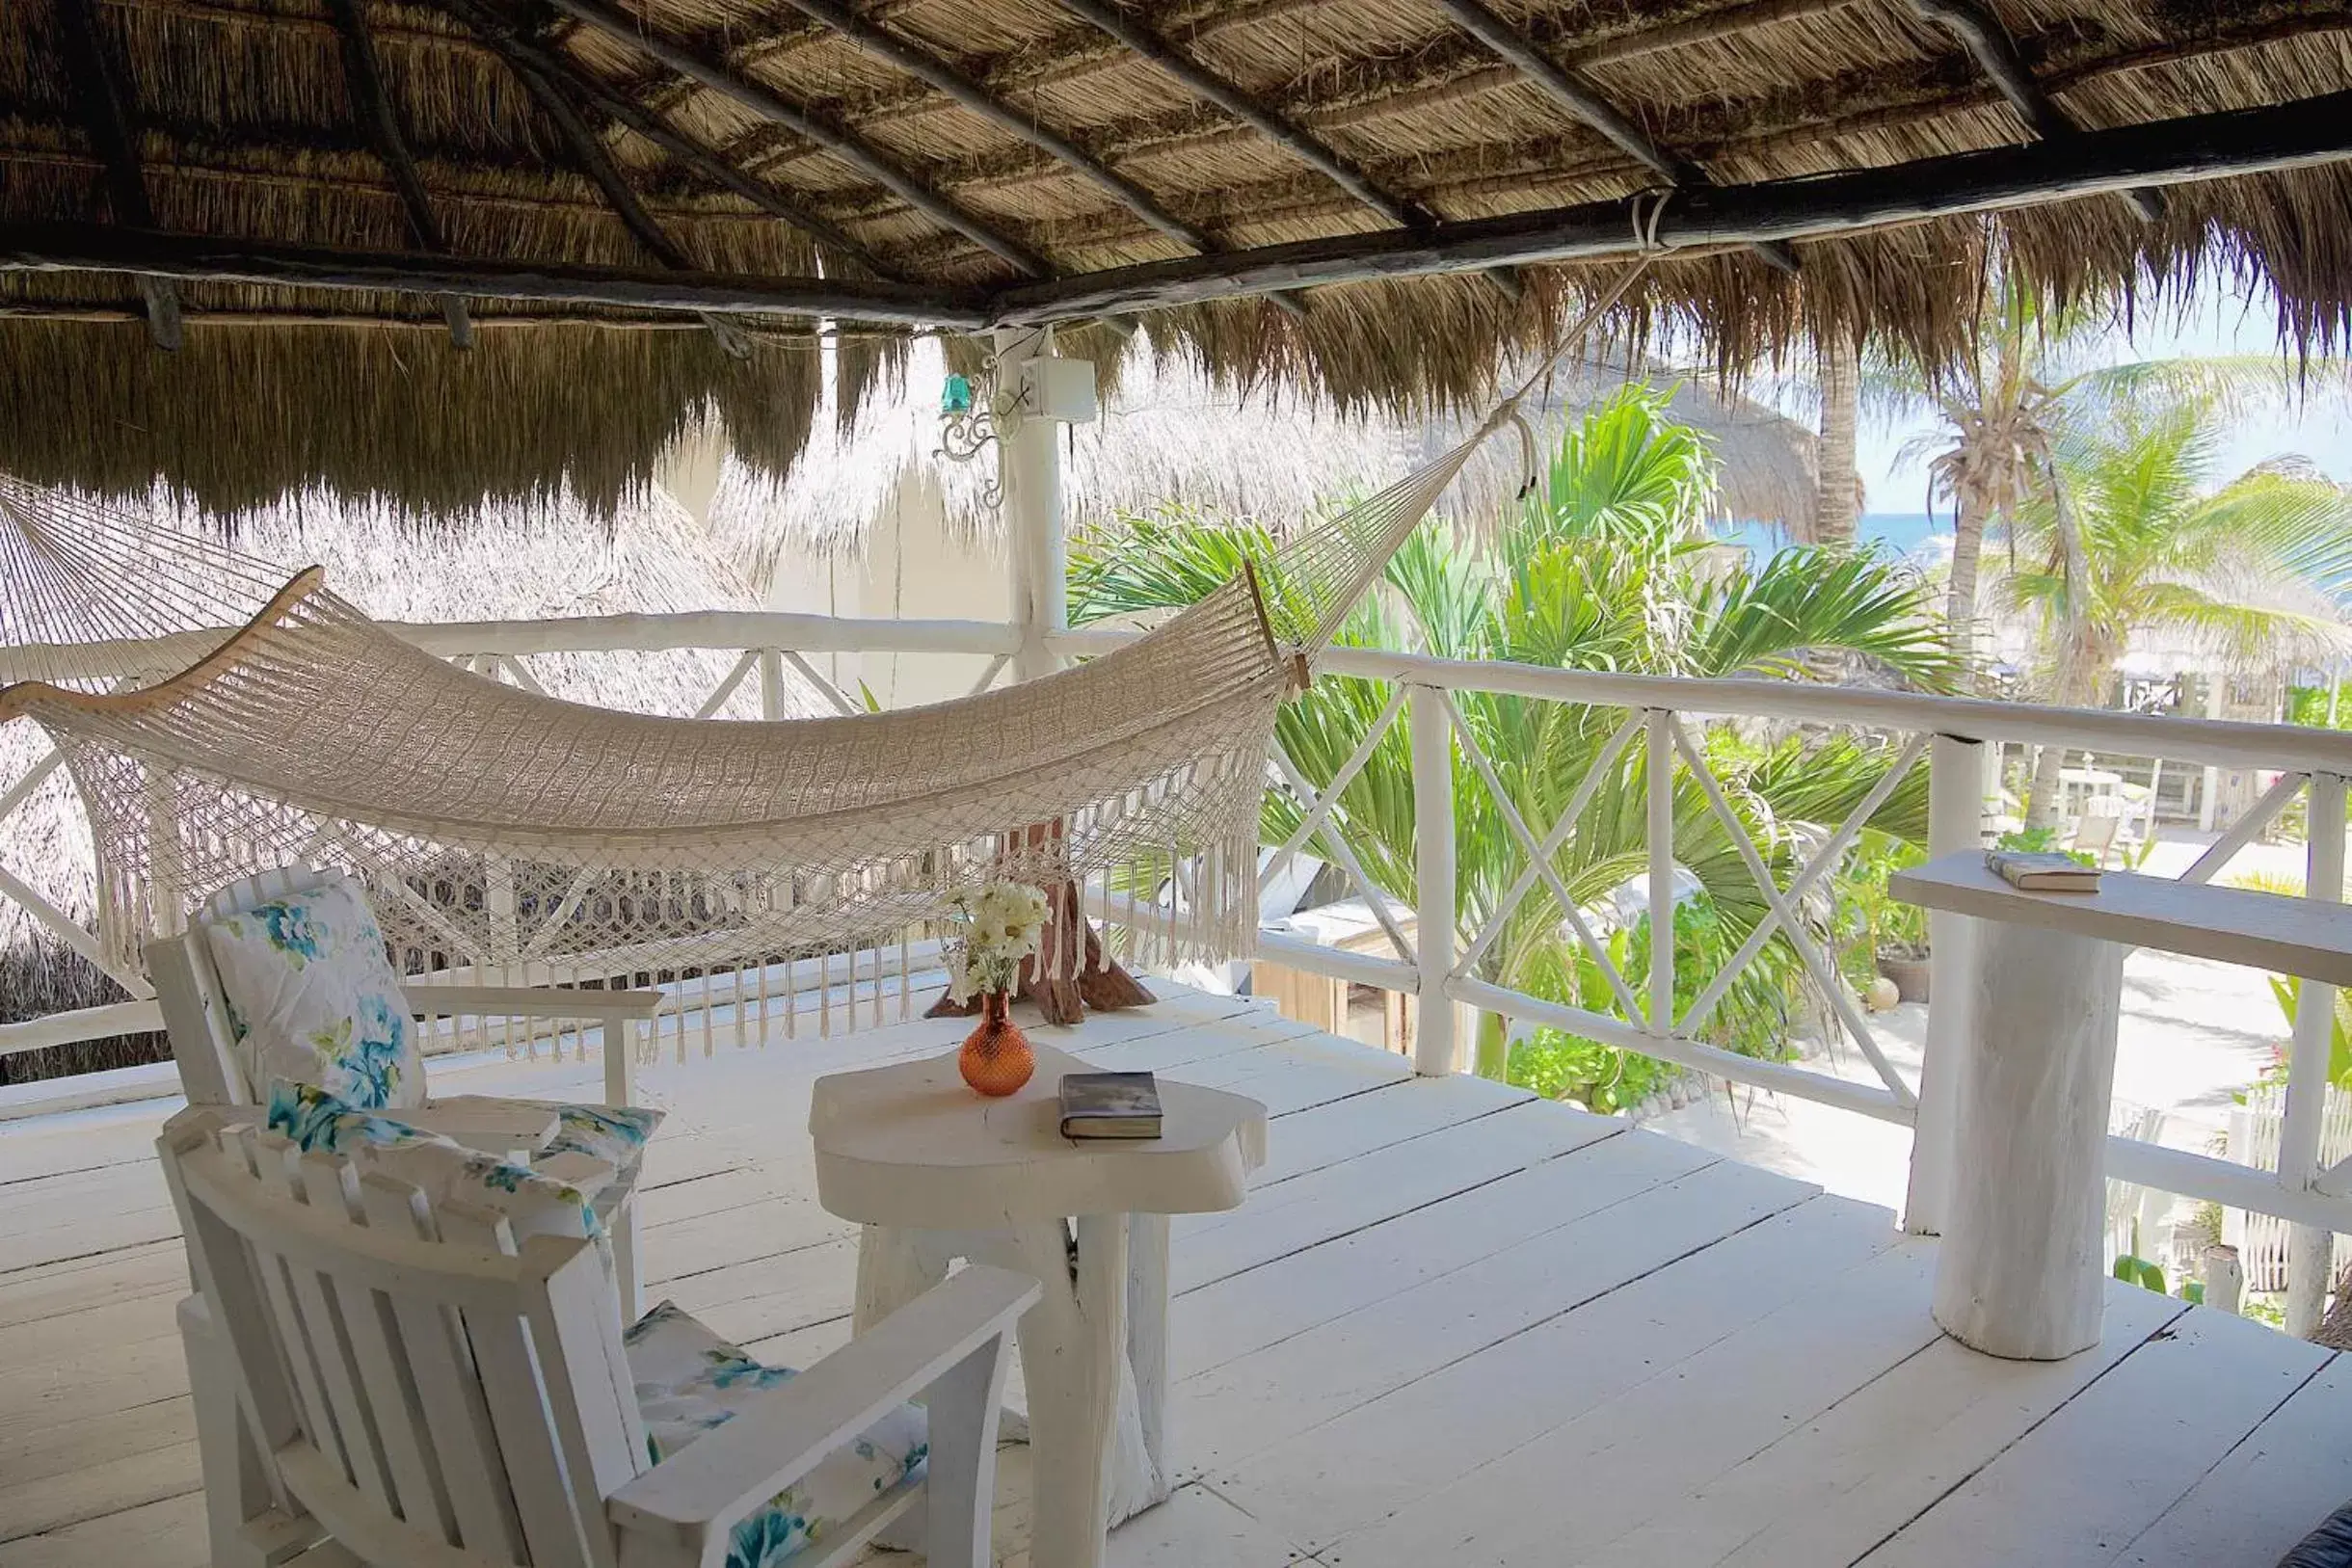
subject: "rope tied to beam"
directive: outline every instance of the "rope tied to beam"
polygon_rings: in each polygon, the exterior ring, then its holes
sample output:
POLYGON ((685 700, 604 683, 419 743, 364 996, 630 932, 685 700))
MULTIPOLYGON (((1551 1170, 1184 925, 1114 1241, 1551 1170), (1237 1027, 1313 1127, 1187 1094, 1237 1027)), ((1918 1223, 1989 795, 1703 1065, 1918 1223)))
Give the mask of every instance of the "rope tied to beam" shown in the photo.
POLYGON ((1582 341, 1600 317, 1619 302, 1656 257, 1667 251, 1657 238, 1660 222, 1674 193, 1670 189, 1635 193, 1628 205, 1634 239, 1640 253, 1602 295, 1590 302, 1569 331, 1562 334, 1522 384, 1500 402, 1473 437, 1470 444, 1477 444, 1508 423, 1515 428, 1521 446, 1523 480, 1514 496, 1523 502, 1540 483, 1539 447, 1534 430, 1520 407, 1540 383, 1546 383, 1563 358, 1582 341), (1651 201, 1644 214, 1644 199, 1651 201))

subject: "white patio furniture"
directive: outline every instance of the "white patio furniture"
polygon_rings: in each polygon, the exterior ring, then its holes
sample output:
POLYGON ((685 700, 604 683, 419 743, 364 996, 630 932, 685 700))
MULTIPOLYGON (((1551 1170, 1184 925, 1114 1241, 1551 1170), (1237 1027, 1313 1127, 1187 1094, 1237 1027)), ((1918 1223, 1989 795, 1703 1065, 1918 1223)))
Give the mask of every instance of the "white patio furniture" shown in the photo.
MULTIPOLYGON (((265 1103, 270 1086, 258 1078, 251 1052, 240 1042, 216 958, 201 932, 206 921, 337 884, 358 890, 342 873, 297 866, 268 872, 232 884, 205 902, 185 933, 149 941, 145 952, 184 1090, 191 1104, 244 1105, 265 1103)), ((412 1011, 423 1017, 596 1021, 604 1032, 606 1103, 626 1106, 629 1098, 627 1059, 636 1029, 647 1028, 662 998, 658 991, 441 985, 412 980, 400 988, 412 1011)), ((544 1148, 555 1134, 562 1104, 472 1095, 436 1099, 426 1095, 422 1103, 387 1112, 399 1121, 490 1152, 531 1154, 544 1148)), ((632 1202, 636 1163, 622 1162, 597 1199, 612 1236, 626 1307, 636 1309, 635 1220, 632 1202)))
POLYGON ((857 1328, 862 1335, 942 1278, 954 1258, 999 1263, 1041 1278, 1044 1292, 1019 1328, 1035 1480, 1032 1568, 1099 1568, 1109 1527, 1168 1497, 1170 1483, 1164 1457, 1168 1215, 1239 1208, 1247 1175, 1265 1161, 1266 1111, 1255 1100, 1163 1079, 1163 1136, 1142 1141, 1063 1139, 1058 1132, 1058 1081, 1065 1073, 1093 1070, 1075 1056, 1038 1045, 1035 1074, 1021 1092, 983 1102, 960 1081, 954 1052, 818 1078, 810 1111, 819 1201, 828 1212, 864 1224, 858 1265, 857 1328))
POLYGON ((536 1568, 827 1567, 853 1557, 879 1529, 921 1509, 933 1568, 986 1568, 996 1430, 1009 1332, 1039 1288, 1024 1277, 981 1266, 964 1271, 802 1374, 760 1367, 727 1346, 687 1355, 705 1373, 688 1388, 645 1362, 655 1338, 687 1332, 703 1346, 721 1343, 674 1308, 662 1307, 627 1332, 601 1241, 549 1232, 529 1209, 495 1210, 405 1182, 383 1150, 363 1158, 299 1151, 243 1112, 191 1107, 170 1121, 158 1147, 185 1231, 197 1290, 179 1313, 198 1405, 212 1555, 216 1568, 256 1568, 288 1560, 410 1568, 527 1563, 536 1568))

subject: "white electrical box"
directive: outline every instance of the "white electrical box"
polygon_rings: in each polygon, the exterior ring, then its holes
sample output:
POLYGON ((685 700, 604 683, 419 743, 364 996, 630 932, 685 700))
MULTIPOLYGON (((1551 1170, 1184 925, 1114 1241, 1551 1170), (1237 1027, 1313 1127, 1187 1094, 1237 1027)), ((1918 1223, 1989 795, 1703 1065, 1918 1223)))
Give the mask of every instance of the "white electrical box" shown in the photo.
POLYGON ((1096 369, 1089 359, 1048 358, 1025 361, 1020 368, 1021 408, 1025 413, 1070 423, 1093 422, 1097 413, 1096 369))

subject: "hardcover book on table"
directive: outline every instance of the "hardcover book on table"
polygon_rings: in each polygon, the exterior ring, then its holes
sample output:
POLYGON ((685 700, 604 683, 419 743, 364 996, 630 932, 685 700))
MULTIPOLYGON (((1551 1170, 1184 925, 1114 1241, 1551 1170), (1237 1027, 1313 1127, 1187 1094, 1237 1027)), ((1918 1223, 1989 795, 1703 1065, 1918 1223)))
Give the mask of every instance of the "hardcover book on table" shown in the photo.
POLYGON ((2099 870, 2060 852, 1992 850, 1986 852, 1986 867, 2018 890, 2045 891, 2097 891, 2100 878, 2099 870))
POLYGON ((1097 1072, 1064 1075, 1059 1085, 1060 1131, 1067 1138, 1154 1139, 1162 1135, 1162 1107, 1154 1075, 1149 1072, 1097 1072))

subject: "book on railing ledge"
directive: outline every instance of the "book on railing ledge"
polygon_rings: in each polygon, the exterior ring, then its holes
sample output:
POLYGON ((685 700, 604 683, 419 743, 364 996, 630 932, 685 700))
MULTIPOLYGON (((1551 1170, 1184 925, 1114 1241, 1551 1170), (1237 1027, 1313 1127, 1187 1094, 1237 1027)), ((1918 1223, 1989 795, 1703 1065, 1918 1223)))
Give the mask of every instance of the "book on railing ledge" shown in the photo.
POLYGON ((1154 1075, 1149 1072, 1095 1072, 1063 1075, 1059 1084, 1060 1132, 1067 1138, 1153 1139, 1162 1136, 1162 1107, 1154 1075))
POLYGON ((2020 890, 2073 892, 2097 892, 2101 873, 2098 867, 2085 864, 2062 852, 2003 850, 1987 850, 1985 860, 1988 868, 2020 890))

